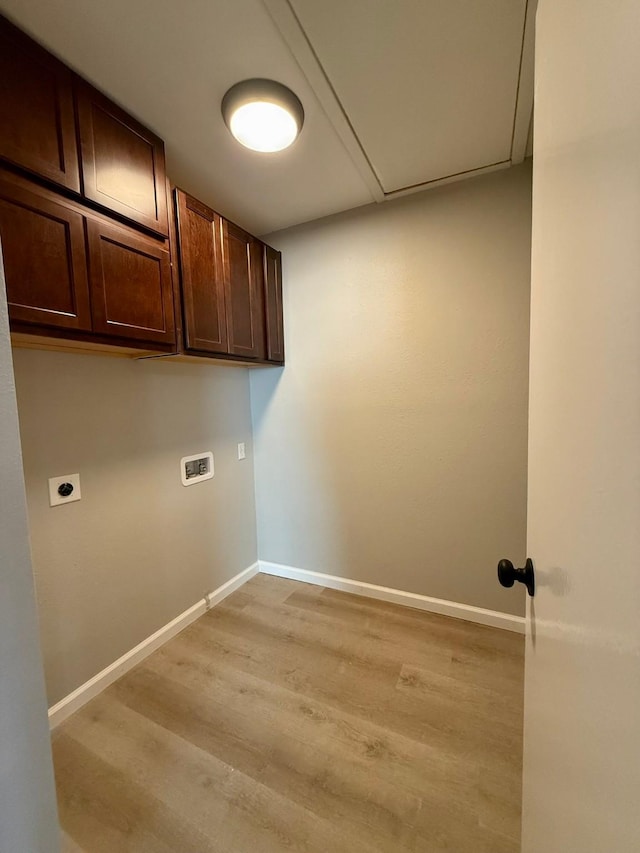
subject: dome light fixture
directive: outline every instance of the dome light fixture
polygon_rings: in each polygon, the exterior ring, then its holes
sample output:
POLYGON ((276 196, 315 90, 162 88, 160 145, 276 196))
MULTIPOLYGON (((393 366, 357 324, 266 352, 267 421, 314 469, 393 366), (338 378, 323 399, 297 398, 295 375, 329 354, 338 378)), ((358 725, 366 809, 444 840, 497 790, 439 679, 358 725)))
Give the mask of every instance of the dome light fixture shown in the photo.
POLYGON ((222 101, 222 115, 227 126, 234 138, 244 146, 258 152, 275 152, 283 150, 293 143, 301 131, 304 120, 304 112, 301 102, 289 88, 273 80, 254 78, 237 83, 228 90, 222 101))

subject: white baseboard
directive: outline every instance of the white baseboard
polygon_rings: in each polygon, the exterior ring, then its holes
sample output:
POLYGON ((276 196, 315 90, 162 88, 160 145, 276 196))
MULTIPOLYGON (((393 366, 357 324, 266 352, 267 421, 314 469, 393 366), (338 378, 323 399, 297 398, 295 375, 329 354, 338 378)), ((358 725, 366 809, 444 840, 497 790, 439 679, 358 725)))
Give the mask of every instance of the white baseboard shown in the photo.
POLYGON ((49 722, 52 730, 124 674, 249 580, 259 572, 344 591, 368 597, 519 633, 525 633, 525 618, 517 616, 367 583, 264 561, 259 561, 235 576, 161 628, 49 709, 49 722))
POLYGON ((514 615, 395 589, 363 582, 296 568, 275 563, 259 561, 259 570, 263 573, 348 592, 363 596, 469 621, 518 633, 525 633, 525 618, 514 615))
POLYGON ((259 572, 259 564, 255 563, 232 578, 154 633, 53 706, 48 711, 50 728, 53 729, 124 674, 165 643, 245 583, 259 572))
POLYGON ((259 563, 257 562, 236 575, 212 592, 207 594, 205 597, 208 609, 212 608, 223 600, 253 577, 259 573, 259 563))

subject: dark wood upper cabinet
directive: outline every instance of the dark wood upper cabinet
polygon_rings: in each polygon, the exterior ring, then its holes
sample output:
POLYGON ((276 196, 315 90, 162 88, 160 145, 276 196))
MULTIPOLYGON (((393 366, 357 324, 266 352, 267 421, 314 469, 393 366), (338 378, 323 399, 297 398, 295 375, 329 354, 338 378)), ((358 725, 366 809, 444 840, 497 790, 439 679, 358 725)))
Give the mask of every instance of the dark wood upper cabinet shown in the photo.
POLYGON ((186 349, 211 353, 228 353, 228 344, 223 267, 223 223, 221 217, 210 208, 180 190, 175 190, 178 239, 178 250, 182 283, 182 296, 184 319, 184 341, 186 349))
POLYGON ((282 364, 284 363, 284 340, 283 317, 281 253, 269 246, 264 245, 264 281, 267 359, 272 362, 282 364))
POLYGON ((163 141, 0 15, 0 158, 67 189, 83 194, 85 198, 163 237, 168 235, 164 149, 163 141))
POLYGON ((12 330, 32 341, 35 336, 114 349, 118 347, 218 357, 238 362, 284 364, 280 254, 194 198, 177 189, 172 199, 166 175, 163 141, 0 15, 0 227, 12 330))
POLYGON ((175 333, 170 261, 168 251, 162 243, 152 238, 147 238, 130 228, 112 225, 101 218, 87 218, 87 231, 89 262, 89 275, 94 333, 125 339, 170 344, 175 344, 175 333))
POLYGON ((37 185, 9 173, 1 173, 0 178, 0 239, 2 246, 10 320, 62 329, 91 330, 91 320, 85 246, 84 218, 78 206, 37 185))
POLYGON ((0 15, 0 157, 7 161, 68 189, 80 192, 80 183, 72 79, 72 75, 69 69, 0 15))
POLYGON ((263 274, 262 243, 231 222, 223 220, 224 233, 223 252, 226 309, 229 340, 229 354, 254 359, 265 359, 265 349, 263 274))
POLYGON ((81 78, 75 77, 75 84, 80 136, 80 148, 84 195, 94 202, 165 237, 168 233, 164 147, 163 141, 81 78))
POLYGON ((177 223, 177 252, 179 259, 182 301, 184 351, 188 353, 226 357, 237 361, 284 364, 280 254, 233 223, 218 215, 214 210, 180 190, 175 190, 175 219, 177 223))

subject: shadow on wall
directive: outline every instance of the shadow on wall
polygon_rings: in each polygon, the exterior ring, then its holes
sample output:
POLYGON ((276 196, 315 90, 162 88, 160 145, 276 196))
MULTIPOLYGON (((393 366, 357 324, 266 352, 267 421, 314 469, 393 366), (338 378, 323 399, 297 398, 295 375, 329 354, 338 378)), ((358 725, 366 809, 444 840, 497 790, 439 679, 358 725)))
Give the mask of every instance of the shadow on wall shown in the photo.
POLYGON ((356 211, 270 236, 284 254, 287 367, 282 371, 252 372, 251 387, 255 446, 259 557, 265 560, 508 612, 524 613, 524 598, 498 586, 494 569, 501 556, 525 557, 530 229, 530 169, 525 167, 432 191, 383 206, 356 211))

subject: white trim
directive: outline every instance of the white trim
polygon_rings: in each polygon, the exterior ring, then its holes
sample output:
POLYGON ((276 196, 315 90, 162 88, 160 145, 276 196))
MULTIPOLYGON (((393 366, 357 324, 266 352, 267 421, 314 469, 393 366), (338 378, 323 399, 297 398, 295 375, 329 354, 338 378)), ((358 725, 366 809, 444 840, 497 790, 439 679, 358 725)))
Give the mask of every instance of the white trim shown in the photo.
POLYGON ((526 623, 525 618, 514 615, 395 589, 359 581, 259 560, 259 571, 263 573, 339 590, 418 609, 524 634, 526 623))
POLYGON ((255 563, 203 598, 122 656, 50 708, 48 712, 50 729, 53 729, 119 678, 205 613, 208 609, 216 605, 259 572, 259 564, 255 563))
POLYGON ((243 585, 253 577, 259 573, 259 563, 257 562, 251 566, 238 574, 212 592, 207 594, 205 597, 207 604, 207 610, 218 604, 233 592, 243 585))

